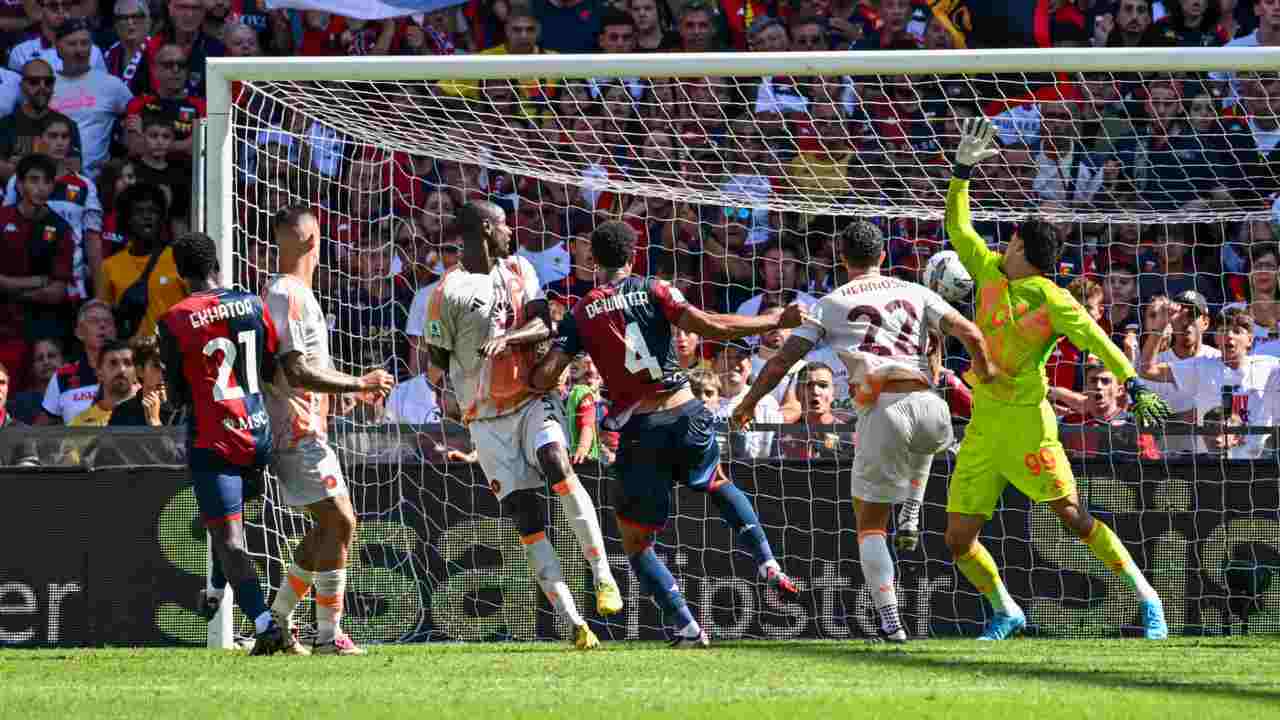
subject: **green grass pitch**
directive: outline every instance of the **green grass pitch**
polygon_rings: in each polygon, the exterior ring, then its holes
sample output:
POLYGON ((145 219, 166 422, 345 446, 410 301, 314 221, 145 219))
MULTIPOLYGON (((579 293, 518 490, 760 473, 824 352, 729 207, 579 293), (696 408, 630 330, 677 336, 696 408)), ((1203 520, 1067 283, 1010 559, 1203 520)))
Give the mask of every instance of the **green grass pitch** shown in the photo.
POLYGON ((192 649, 0 650, 0 717, 29 720, 87 718, 197 719, 202 718, 426 718, 571 718, 589 720, 644 717, 821 720, 864 718, 976 720, 1080 720, 1088 718, 1280 719, 1280 640, 1234 637, 1159 642, 1028 640, 983 644, 969 640, 916 641, 903 649, 852 642, 723 642, 706 651, 672 651, 653 643, 613 643, 596 652, 582 653, 551 643, 389 646, 373 647, 364 658, 253 658, 236 653, 192 649))

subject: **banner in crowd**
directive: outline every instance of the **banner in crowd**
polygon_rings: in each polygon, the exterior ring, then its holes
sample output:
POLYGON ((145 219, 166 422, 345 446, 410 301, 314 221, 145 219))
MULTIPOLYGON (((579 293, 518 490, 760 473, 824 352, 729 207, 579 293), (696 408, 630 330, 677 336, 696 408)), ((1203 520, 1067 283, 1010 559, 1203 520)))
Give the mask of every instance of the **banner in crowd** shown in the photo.
POLYGON ((327 12, 351 18, 366 20, 374 20, 430 13, 464 4, 465 0, 266 0, 268 10, 291 9, 327 12))
MULTIPOLYGON (((196 525, 192 490, 179 468, 92 471, 8 470, 2 480, 13 512, 0 529, 0 645, 203 645, 207 626, 193 611, 206 569, 204 532, 196 525)), ((345 625, 358 642, 557 638, 563 633, 529 573, 516 533, 473 466, 432 467, 371 465, 348 468, 360 522, 349 578, 345 625)), ((1115 465, 1103 462, 1077 466, 1083 495, 1094 512, 1116 529, 1163 598, 1173 634, 1280 633, 1280 482, 1275 464, 1115 465)), ((679 490, 675 517, 658 544, 696 613, 715 638, 860 638, 874 631, 874 609, 860 572, 846 468, 808 464, 780 467, 734 465, 734 480, 753 496, 776 553, 804 591, 797 602, 784 602, 759 582, 750 556, 733 548, 731 534, 702 495, 679 490)), ((983 536, 1016 597, 1025 603, 1033 633, 1052 636, 1118 636, 1138 633, 1138 609, 1130 591, 1067 532, 1049 510, 1010 492, 983 536)), ((922 549, 899 555, 899 592, 905 623, 914 635, 976 634, 988 611, 972 587, 956 573, 942 539, 946 463, 939 461, 926 506, 922 549)), ((590 618, 603 640, 661 640, 663 623, 654 604, 640 598, 622 553, 606 490, 609 480, 583 467, 580 477, 599 505, 612 561, 628 606, 608 622, 590 618)), ((287 543, 297 543, 304 526, 274 509, 268 498, 245 508, 252 551, 277 560, 262 563, 277 584, 287 543)), ((589 572, 556 502, 552 502, 553 539, 580 607, 594 608, 589 572)))

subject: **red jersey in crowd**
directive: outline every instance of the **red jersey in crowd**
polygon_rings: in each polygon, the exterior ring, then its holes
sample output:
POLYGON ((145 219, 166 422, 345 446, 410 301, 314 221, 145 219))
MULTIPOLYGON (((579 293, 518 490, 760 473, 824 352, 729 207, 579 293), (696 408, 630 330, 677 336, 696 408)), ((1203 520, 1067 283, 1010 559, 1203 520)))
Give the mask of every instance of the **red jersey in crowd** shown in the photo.
MULTIPOLYGON (((5 258, 5 275, 20 277, 47 276, 50 280, 71 283, 75 248, 72 230, 65 220, 47 208, 40 208, 39 219, 28 219, 20 212, 18 204, 0 207, 0 250, 5 258)), ((27 334, 31 304, 5 298, 0 304, 0 339, 22 339, 27 334)))

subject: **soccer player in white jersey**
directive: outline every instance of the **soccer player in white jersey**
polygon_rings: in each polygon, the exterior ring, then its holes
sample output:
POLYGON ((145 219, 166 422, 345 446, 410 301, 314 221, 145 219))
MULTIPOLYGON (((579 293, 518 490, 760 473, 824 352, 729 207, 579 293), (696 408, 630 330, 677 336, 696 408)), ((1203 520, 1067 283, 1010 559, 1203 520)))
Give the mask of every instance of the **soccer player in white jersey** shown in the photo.
POLYGON ((278 211, 272 223, 279 249, 280 273, 269 282, 263 294, 268 315, 279 335, 277 373, 267 387, 267 406, 274 435, 271 468, 277 477, 283 503, 306 510, 315 522, 296 549, 294 559, 271 607, 277 622, 289 632, 287 654, 310 654, 293 638, 291 616, 298 603, 314 584, 318 624, 314 654, 353 655, 365 654, 340 628, 349 552, 355 536, 356 519, 338 458, 326 440, 330 394, 356 393, 367 402, 375 402, 391 391, 395 379, 383 369, 375 369, 358 378, 335 370, 330 352, 328 320, 313 291, 313 279, 319 263, 321 238, 318 221, 308 206, 296 205, 278 211))
POLYGON ((567 455, 562 405, 557 398, 535 391, 527 384, 536 359, 533 345, 550 337, 552 320, 534 268, 526 258, 510 254, 511 234, 501 207, 479 200, 462 206, 456 215, 464 241, 462 261, 442 278, 428 302, 425 337, 434 367, 447 368, 486 479, 504 509, 514 520, 531 569, 544 593, 558 613, 574 627, 574 646, 585 651, 600 644, 579 612, 563 576, 559 557, 545 534, 546 509, 538 492, 548 485, 560 501, 594 577, 598 612, 607 616, 622 610, 622 599, 610 568, 594 504, 578 480, 567 455))
POLYGON ((819 300, 813 319, 794 331, 782 349, 770 359, 732 415, 733 427, 749 425, 756 404, 785 377, 789 369, 821 342, 831 347, 848 368, 850 391, 857 416, 858 447, 852 467, 852 488, 862 569, 880 619, 880 638, 890 642, 906 642, 907 635, 898 616, 892 559, 885 539, 893 503, 921 502, 933 457, 952 444, 951 414, 945 401, 933 390, 927 353, 930 332, 941 332, 961 340, 973 359, 973 372, 985 380, 991 377, 991 363, 980 331, 932 290, 878 273, 886 257, 884 237, 875 225, 857 220, 841 233, 842 259, 850 281, 819 300))
MULTIPOLYGON (((1254 342, 1253 319, 1242 307, 1229 307, 1223 311, 1215 326, 1221 357, 1196 357, 1159 363, 1149 356, 1144 356, 1140 374, 1146 379, 1173 384, 1180 391, 1193 395, 1197 424, 1203 425, 1206 414, 1215 408, 1221 408, 1228 398, 1234 415, 1246 426, 1273 426, 1280 420, 1280 359, 1249 354, 1254 342)), ((1162 333, 1176 321, 1187 322, 1178 318, 1188 310, 1184 306, 1174 306, 1172 314, 1167 311, 1156 314, 1151 332, 1162 333)), ((1247 457, 1258 458, 1263 452, 1267 435, 1250 435, 1244 444, 1247 457)), ((1199 452, 1207 452, 1208 448, 1201 437, 1199 452)))

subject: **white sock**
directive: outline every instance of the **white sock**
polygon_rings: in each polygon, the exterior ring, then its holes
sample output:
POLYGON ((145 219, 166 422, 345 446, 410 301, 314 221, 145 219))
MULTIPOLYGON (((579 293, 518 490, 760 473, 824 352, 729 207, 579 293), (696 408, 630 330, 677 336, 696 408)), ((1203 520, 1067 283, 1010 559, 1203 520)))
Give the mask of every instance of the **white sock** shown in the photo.
POLYGON ((212 598, 220 600, 224 597, 226 588, 225 587, 220 589, 206 589, 206 596, 212 598))
POLYGON ((605 581, 614 582, 601 530, 599 525, 596 508, 590 496, 574 476, 558 484, 553 488, 575 535, 582 552, 590 567, 596 582, 605 581), (571 489, 567 492, 562 492, 566 485, 571 489))
POLYGON ((255 629, 255 634, 261 634, 269 627, 272 621, 272 617, 270 611, 264 611, 254 619, 255 629))
POLYGON ((540 533, 522 539, 527 560, 538 584, 555 609, 567 622, 576 627, 586 623, 578 611, 571 593, 563 578, 561 563, 554 548, 544 535, 540 533), (532 542, 525 542, 530 538, 538 538, 532 542))
POLYGON ((318 571, 314 573, 315 594, 318 626, 316 644, 332 643, 340 626, 343 611, 346 577, 346 568, 327 571, 318 571))
POLYGON ((781 569, 780 565, 776 559, 771 559, 758 565, 758 574, 761 579, 768 579, 771 570, 778 573, 781 573, 781 569))
POLYGON ((894 570, 892 558, 888 550, 885 534, 877 532, 862 535, 859 540, 860 560, 864 577, 870 590, 873 601, 879 615, 882 629, 888 632, 897 631, 901 626, 898 615, 897 598, 894 586, 894 570))
POLYGON ((693 621, 677 632, 678 636, 689 638, 695 638, 699 637, 702 631, 699 625, 696 621, 693 621))
POLYGON ((271 611, 291 625, 292 613, 315 581, 315 573, 300 567, 295 562, 289 566, 285 580, 277 592, 271 607, 271 611))

